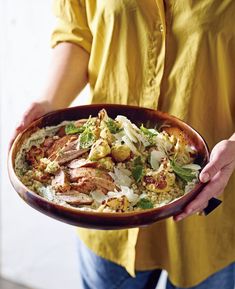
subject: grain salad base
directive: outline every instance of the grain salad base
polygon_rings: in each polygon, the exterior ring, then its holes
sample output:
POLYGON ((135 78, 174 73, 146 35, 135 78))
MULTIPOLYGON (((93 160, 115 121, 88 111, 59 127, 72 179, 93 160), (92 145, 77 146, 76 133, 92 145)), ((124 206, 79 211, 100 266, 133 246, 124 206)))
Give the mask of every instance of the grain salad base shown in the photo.
POLYGON ((201 167, 195 163, 197 152, 184 132, 176 127, 163 127, 159 130, 142 126, 138 127, 124 116, 120 115, 113 119, 108 116, 106 110, 101 110, 97 116, 91 116, 87 119, 71 121, 65 121, 56 126, 42 128, 33 133, 22 145, 16 157, 15 164, 15 172, 23 184, 43 198, 66 207, 72 207, 79 210, 102 212, 115 212, 119 213, 145 210, 160 207, 173 201, 192 190, 198 182, 198 177, 201 167))

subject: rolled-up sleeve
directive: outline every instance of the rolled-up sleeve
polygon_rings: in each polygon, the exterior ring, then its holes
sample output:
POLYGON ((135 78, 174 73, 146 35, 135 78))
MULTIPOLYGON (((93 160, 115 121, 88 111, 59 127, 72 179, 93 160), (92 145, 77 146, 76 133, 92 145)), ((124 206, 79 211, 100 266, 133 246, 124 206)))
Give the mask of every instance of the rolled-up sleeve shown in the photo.
POLYGON ((51 38, 51 46, 54 47, 59 43, 64 42, 69 42, 74 43, 80 46, 90 53, 92 40, 92 35, 87 22, 87 18, 86 13, 85 4, 78 0, 54 0, 53 5, 53 11, 57 19, 57 23, 55 28, 52 33, 51 38))

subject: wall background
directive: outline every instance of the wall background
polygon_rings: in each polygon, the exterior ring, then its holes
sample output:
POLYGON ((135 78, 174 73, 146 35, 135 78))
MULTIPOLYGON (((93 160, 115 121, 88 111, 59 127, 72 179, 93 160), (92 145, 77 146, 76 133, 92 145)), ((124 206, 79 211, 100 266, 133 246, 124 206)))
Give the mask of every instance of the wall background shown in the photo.
MULTIPOLYGON (((11 135, 27 106, 40 95, 40 91, 46 78, 46 72, 49 65, 51 52, 49 45, 51 31, 55 21, 51 12, 51 2, 46 0, 6 0, 0 0, 0 98, 0 180, 1 202, 1 275, 5 278, 27 285, 35 289, 78 289, 78 279, 79 269, 76 262, 76 237, 74 228, 49 218, 34 210, 23 202, 14 191, 9 182, 6 167, 8 144, 11 135)), ((79 103, 85 103, 90 90, 86 88, 79 99, 79 103)), ((159 284, 159 289, 164 287, 159 284)))
POLYGON ((0 82, 1 90, 0 114, 1 170, 0 180, 1 188, 1 213, 2 235, 1 245, 2 249, 1 272, 4 277, 27 285, 33 288, 47 289, 78 289, 78 270, 76 262, 76 237, 74 228, 54 220, 39 213, 24 203, 13 190, 8 179, 6 166, 7 156, 7 148, 10 137, 16 124, 31 101, 38 97, 46 76, 47 69, 49 65, 51 52, 49 44, 50 36, 54 21, 51 11, 51 2, 46 0, 10 0, 6 1, 2 0, 0 4, 1 22, 3 28, 1 32, 1 78, 0 82))

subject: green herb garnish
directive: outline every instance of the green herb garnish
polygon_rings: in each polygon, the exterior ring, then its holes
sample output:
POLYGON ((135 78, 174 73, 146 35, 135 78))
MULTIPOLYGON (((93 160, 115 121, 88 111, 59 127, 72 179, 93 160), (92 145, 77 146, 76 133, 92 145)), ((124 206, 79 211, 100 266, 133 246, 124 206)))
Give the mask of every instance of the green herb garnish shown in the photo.
POLYGON ((65 126, 65 131, 66 135, 73 134, 82 133, 85 129, 85 127, 84 126, 78 127, 75 126, 74 123, 70 123, 65 126))
POLYGON ((157 135, 158 134, 157 130, 153 129, 149 129, 143 126, 143 123, 140 128, 141 131, 147 136, 151 138, 157 135))
POLYGON ((81 134, 79 140, 79 145, 81 149, 83 149, 88 148, 92 146, 96 139, 94 135, 89 127, 86 127, 84 131, 81 134))
POLYGON ((137 183, 138 182, 141 180, 141 179, 143 175, 144 169, 141 159, 141 158, 139 155, 133 162, 132 175, 137 183))
POLYGON ((145 198, 141 198, 137 204, 137 207, 139 207, 143 209, 149 209, 153 208, 153 204, 149 199, 145 198))
POLYGON ((192 170, 188 168, 183 168, 178 165, 173 159, 171 162, 171 166, 175 174, 184 181, 189 182, 190 182, 194 179, 196 178, 195 172, 192 170))
POLYGON ((119 127, 119 126, 113 119, 109 118, 108 119, 106 122, 106 124, 109 130, 112 134, 115 134, 121 131, 123 129, 119 127))
POLYGON ((138 182, 141 180, 141 179, 143 175, 143 167, 142 165, 138 165, 134 167, 133 167, 132 171, 132 175, 137 183, 138 182))

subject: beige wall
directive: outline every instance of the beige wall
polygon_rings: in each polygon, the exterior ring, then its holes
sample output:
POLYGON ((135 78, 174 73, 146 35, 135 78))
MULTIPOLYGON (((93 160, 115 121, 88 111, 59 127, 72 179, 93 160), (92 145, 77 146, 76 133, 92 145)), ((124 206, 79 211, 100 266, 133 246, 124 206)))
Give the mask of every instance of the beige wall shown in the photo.
POLYGON ((1 68, 0 114, 1 120, 0 124, 1 168, 0 174, 1 188, 1 211, 2 231, 1 246, 2 244, 1 272, 4 277, 40 289, 78 289, 78 270, 76 263, 76 240, 74 228, 54 220, 39 213, 24 203, 13 190, 9 182, 6 169, 7 149, 8 142, 15 125, 30 102, 39 96, 41 88, 44 82, 47 69, 49 64, 51 51, 49 45, 50 32, 54 22, 51 13, 51 2, 46 0, 6 0, 0 1, 1 40, 1 56, 0 60, 1 68))

